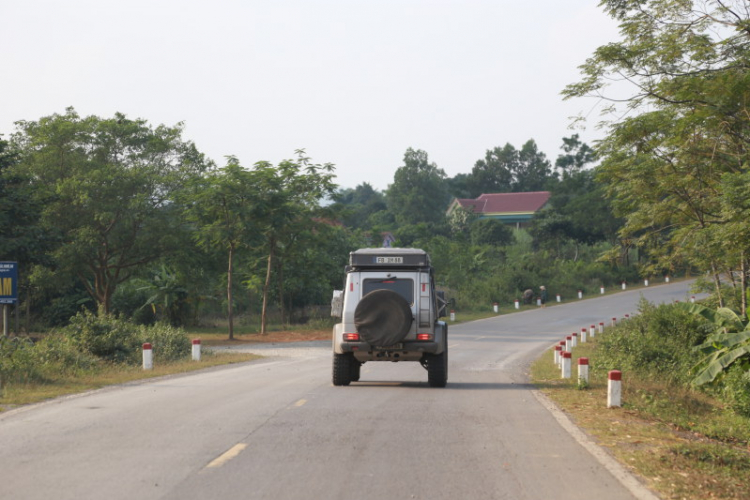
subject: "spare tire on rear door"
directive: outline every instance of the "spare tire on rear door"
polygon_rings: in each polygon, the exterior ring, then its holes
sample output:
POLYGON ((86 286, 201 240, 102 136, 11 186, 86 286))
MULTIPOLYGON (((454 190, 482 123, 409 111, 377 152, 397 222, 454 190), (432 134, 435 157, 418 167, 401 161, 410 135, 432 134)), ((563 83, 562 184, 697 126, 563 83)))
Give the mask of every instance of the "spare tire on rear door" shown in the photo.
POLYGON ((390 346, 402 341, 410 329, 413 317, 409 303, 400 295, 392 290, 380 289, 367 294, 358 302, 354 315, 354 322, 357 330, 365 341, 374 346, 390 346))

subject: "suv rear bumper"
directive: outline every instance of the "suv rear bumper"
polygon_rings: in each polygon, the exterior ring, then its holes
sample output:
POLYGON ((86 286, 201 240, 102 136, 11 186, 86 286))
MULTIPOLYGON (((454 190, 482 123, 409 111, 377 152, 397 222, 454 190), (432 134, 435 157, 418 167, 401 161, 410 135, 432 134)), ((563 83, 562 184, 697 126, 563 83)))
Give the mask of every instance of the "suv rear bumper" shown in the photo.
POLYGON ((341 342, 340 346, 342 352, 366 353, 373 353, 373 354, 385 352, 404 353, 415 353, 424 354, 422 353, 437 354, 443 351, 440 343, 428 341, 406 341, 401 343, 403 346, 395 347, 375 347, 366 342, 341 342))

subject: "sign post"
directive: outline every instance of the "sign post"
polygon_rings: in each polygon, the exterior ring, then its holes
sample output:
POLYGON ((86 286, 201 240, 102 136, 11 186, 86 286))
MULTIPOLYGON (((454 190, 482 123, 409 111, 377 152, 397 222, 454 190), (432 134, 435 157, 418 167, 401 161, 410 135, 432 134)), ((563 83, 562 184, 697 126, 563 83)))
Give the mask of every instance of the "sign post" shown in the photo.
POLYGON ((10 327, 10 304, 16 304, 18 300, 18 262, 0 262, 0 302, 3 306, 3 335, 8 338, 10 327))

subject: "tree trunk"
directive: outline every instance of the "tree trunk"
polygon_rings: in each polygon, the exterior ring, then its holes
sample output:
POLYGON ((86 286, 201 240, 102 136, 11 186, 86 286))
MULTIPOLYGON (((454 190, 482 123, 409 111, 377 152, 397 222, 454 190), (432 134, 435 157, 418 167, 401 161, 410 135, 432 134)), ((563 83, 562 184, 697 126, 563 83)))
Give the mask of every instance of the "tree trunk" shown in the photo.
POLYGON ((747 262, 745 258, 745 253, 742 249, 740 262, 741 268, 741 284, 740 288, 741 296, 741 313, 744 318, 747 314, 747 262))
POLYGON ((286 328, 287 322, 284 300, 283 272, 283 260, 281 257, 276 260, 278 288, 278 296, 280 311, 281 322, 286 328))
POLYGON ((233 317, 233 290, 232 292, 233 284, 233 262, 234 246, 230 244, 229 251, 228 261, 227 284, 228 317, 228 329, 229 341, 234 340, 233 317))
POLYGON ((261 318, 261 336, 266 334, 268 299, 269 291, 275 245, 275 241, 272 237, 269 242, 269 253, 267 261, 267 272, 263 290, 263 300, 261 318))
POLYGON ((715 288, 719 302, 719 307, 724 307, 724 303, 723 296, 721 289, 721 284, 720 277, 716 268, 715 263, 712 262, 711 267, 713 275, 715 288))

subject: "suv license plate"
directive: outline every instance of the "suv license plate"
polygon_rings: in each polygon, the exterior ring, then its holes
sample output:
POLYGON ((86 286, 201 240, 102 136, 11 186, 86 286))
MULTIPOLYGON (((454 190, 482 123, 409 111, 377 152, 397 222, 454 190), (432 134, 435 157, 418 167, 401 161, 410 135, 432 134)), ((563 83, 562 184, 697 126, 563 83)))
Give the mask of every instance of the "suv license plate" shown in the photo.
POLYGON ((378 346, 374 347, 374 349, 379 350, 403 350, 404 346, 403 343, 399 343, 389 346, 378 346))

